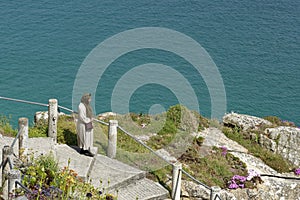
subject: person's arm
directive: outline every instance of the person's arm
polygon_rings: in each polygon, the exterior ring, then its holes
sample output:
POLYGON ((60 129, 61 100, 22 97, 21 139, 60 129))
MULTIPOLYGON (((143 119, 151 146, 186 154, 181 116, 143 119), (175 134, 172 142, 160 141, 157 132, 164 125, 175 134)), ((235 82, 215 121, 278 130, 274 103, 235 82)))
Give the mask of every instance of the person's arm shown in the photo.
POLYGON ((91 122, 92 120, 86 116, 86 109, 84 105, 85 104, 80 103, 79 105, 78 114, 79 118, 82 122, 87 123, 91 122))

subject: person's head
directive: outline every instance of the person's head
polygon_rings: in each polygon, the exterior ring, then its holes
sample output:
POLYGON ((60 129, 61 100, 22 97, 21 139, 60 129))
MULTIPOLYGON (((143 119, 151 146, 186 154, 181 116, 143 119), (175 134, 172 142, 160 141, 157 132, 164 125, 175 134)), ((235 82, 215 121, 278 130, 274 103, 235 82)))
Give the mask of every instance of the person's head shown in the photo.
POLYGON ((87 117, 92 118, 93 116, 93 114, 92 109, 90 104, 91 98, 91 94, 89 93, 87 93, 83 95, 81 99, 81 102, 85 105, 86 109, 86 113, 87 117))
POLYGON ((81 102, 85 104, 86 105, 90 104, 91 98, 91 94, 89 93, 87 93, 83 95, 81 99, 81 102))

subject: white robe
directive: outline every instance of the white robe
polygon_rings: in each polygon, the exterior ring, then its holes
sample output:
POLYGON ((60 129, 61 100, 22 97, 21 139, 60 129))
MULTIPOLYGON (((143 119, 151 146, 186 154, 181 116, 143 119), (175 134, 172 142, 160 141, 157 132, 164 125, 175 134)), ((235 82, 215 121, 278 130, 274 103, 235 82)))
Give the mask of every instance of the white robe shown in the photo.
POLYGON ((77 130, 77 138, 78 146, 84 150, 88 150, 91 151, 93 146, 93 129, 86 131, 85 124, 91 122, 92 120, 92 119, 87 117, 86 114, 86 108, 84 104, 82 103, 80 103, 78 107, 78 111, 77 130))

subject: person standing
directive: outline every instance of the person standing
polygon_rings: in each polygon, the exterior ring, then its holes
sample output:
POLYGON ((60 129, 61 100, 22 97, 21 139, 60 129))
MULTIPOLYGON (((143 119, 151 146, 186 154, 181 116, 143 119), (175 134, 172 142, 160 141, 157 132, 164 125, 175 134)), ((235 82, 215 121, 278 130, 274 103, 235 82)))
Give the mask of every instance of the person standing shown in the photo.
POLYGON ((80 154, 83 154, 89 156, 95 156, 92 152, 93 144, 93 127, 92 123, 93 119, 93 113, 92 108, 90 104, 91 100, 91 95, 92 94, 88 93, 82 96, 81 101, 78 107, 78 111, 77 130, 77 139, 78 145, 80 148, 80 154))

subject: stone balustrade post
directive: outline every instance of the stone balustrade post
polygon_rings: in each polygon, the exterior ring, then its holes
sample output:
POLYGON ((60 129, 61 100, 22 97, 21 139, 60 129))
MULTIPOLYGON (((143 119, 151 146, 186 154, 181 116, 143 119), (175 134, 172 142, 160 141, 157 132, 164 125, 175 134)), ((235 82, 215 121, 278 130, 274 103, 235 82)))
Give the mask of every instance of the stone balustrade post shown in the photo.
POLYGON ((7 176, 8 180, 8 198, 9 200, 9 196, 12 194, 13 194, 15 187, 16 184, 15 183, 16 181, 20 181, 21 179, 21 174, 19 170, 11 169, 13 170, 10 170, 7 176))
POLYGON ((58 103, 57 99, 49 99, 48 116, 48 137, 52 138, 56 144, 57 141, 57 131, 58 113, 58 103))
POLYGON ((22 159, 22 157, 27 155, 28 147, 28 118, 19 118, 18 124, 19 130, 20 132, 21 130, 18 140, 19 138, 19 158, 22 159))
POLYGON ((220 200, 216 197, 220 197, 220 193, 221 189, 219 186, 212 186, 211 189, 211 195, 210 200, 220 200))
POLYGON ((178 162, 174 164, 173 165, 172 182, 172 199, 175 200, 180 200, 181 190, 181 185, 182 169, 182 164, 178 162))
POLYGON ((108 141, 107 156, 110 158, 114 158, 116 157, 117 145, 117 133, 118 121, 116 120, 110 120, 109 123, 108 141))
POLYGON ((9 173, 10 169, 9 162, 9 158, 10 160, 13 154, 12 148, 9 146, 7 145, 3 147, 2 152, 2 165, 3 163, 2 170, 2 186, 3 196, 6 197, 8 196, 8 185, 7 174, 9 173))

